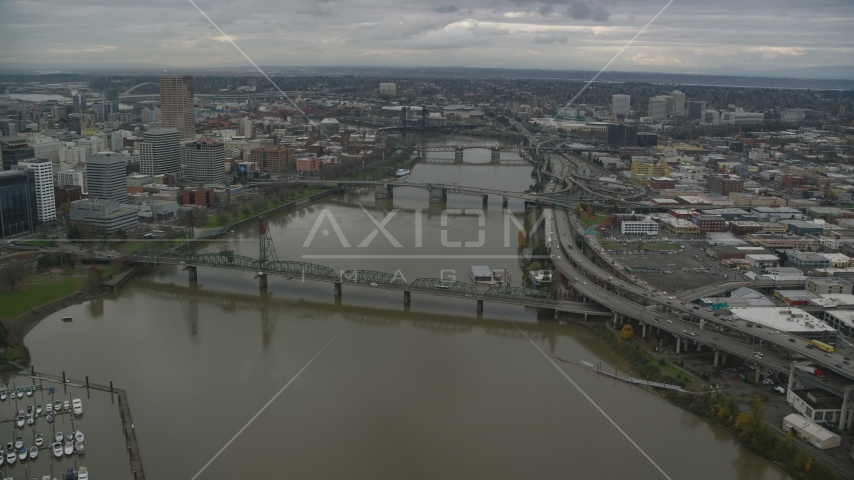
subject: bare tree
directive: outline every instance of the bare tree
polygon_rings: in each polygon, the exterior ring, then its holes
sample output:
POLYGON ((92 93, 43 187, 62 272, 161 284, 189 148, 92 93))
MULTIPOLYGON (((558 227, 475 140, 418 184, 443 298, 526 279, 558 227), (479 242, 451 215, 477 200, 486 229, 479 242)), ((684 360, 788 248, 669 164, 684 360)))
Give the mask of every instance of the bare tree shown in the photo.
POLYGON ((24 264, 18 263, 11 263, 4 266, 0 271, 0 281, 9 285, 9 289, 13 289, 18 285, 23 282, 26 270, 24 264))

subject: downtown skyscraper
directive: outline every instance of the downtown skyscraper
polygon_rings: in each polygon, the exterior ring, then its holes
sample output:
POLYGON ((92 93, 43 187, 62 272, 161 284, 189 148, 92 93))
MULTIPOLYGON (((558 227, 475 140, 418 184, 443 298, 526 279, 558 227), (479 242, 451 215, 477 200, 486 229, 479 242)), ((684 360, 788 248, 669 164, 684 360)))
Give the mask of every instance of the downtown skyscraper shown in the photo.
POLYGON ((159 78, 161 110, 161 121, 163 126, 178 128, 181 140, 195 140, 194 103, 194 81, 192 76, 164 76, 159 78))

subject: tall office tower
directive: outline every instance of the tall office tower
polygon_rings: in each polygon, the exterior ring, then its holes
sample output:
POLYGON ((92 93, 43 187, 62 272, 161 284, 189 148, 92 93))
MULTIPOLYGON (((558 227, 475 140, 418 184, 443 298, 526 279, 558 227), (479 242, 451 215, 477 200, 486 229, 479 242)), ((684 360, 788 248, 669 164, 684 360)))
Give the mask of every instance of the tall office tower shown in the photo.
POLYGON ((180 139, 191 140, 195 139, 194 102, 194 82, 192 76, 165 76, 159 78, 161 106, 161 122, 164 127, 176 127, 180 134, 180 139))
POLYGON ((2 170, 10 170, 21 161, 35 158, 34 148, 28 144, 28 140, 22 137, 11 136, 0 138, 0 153, 2 156, 2 170))
POLYGON ((194 182, 211 183, 225 183, 225 151, 224 144, 211 139, 200 139, 193 142, 184 143, 187 179, 194 182))
POLYGON ((35 190, 37 217, 39 222, 49 222, 56 219, 56 210, 55 201, 52 162, 47 159, 36 159, 32 160, 19 162, 18 169, 24 168, 33 171, 35 184, 35 190))
POLYGON ((7 171, 0 171, 0 237, 6 237, 32 231, 37 221, 37 216, 35 180, 34 172, 29 170, 11 170, 7 171))
POLYGON ((627 115, 630 109, 630 101, 631 95, 628 95, 617 94, 612 96, 612 113, 616 115, 627 115))
POLYGON ((112 152, 100 152, 87 159, 86 170, 88 181, 88 194, 90 198, 95 198, 123 203, 127 203, 127 182, 126 161, 123 154, 112 152))
POLYGON ((119 92, 115 89, 108 89, 105 94, 106 100, 110 103, 111 107, 111 112, 115 113, 119 112, 119 92))
POLYGON ((685 112, 686 96, 683 92, 677 90, 670 93, 670 97, 671 95, 674 99, 674 104, 673 111, 677 113, 681 113, 685 112))
POLYGON ((700 120, 702 115, 702 111, 705 110, 705 102, 699 101, 687 101, 687 116, 689 120, 700 120))
POLYGON ((672 101, 672 97, 657 96, 649 98, 648 116, 651 117, 655 120, 660 120, 666 118, 667 113, 667 109, 668 99, 672 101))
POLYGON ((144 133, 143 140, 139 145, 140 163, 140 173, 146 175, 174 174, 181 172, 181 141, 178 129, 174 128, 160 128, 150 130, 144 133))

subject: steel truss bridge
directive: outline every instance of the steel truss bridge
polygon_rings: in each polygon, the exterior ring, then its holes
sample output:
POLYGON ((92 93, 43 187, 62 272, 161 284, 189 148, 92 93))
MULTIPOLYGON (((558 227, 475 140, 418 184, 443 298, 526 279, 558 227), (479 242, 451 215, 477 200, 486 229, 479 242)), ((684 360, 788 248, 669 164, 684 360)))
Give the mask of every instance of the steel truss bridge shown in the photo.
POLYGON ((266 218, 261 218, 259 244, 260 252, 259 259, 238 255, 231 252, 209 253, 196 253, 192 252, 193 242, 185 244, 178 249, 142 250, 130 254, 127 259, 133 262, 158 265, 163 264, 184 266, 192 278, 197 278, 197 267, 205 267, 254 272, 261 287, 266 287, 268 275, 273 275, 335 284, 335 296, 341 296, 341 286, 345 284, 400 291, 404 292, 404 303, 410 303, 410 294, 414 292, 439 296, 469 299, 477 302, 478 311, 482 311, 484 301, 545 308, 560 312, 566 312, 587 315, 610 316, 610 311, 589 303, 559 301, 552 298, 550 294, 539 290, 502 286, 492 286, 482 293, 472 284, 433 278, 419 278, 407 284, 399 274, 368 270, 350 270, 337 272, 330 267, 306 262, 277 260, 271 237, 266 227, 266 218))

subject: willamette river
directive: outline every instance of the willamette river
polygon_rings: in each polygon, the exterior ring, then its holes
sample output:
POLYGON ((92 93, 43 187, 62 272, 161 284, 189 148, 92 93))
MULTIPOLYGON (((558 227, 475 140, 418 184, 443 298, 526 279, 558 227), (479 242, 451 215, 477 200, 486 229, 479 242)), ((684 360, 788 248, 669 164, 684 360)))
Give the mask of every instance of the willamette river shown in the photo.
MULTIPOLYGON (((195 283, 179 267, 154 267, 133 279, 114 296, 65 309, 47 318, 26 337, 36 369, 104 383, 112 380, 127 391, 148 479, 191 479, 204 468, 198 479, 349 478, 382 479, 492 478, 657 479, 788 479, 783 471, 742 447, 727 433, 641 389, 600 379, 570 364, 557 364, 589 397, 589 401, 543 354, 604 364, 628 373, 629 367, 585 328, 554 321, 547 311, 487 303, 480 318, 473 302, 413 294, 411 306, 404 306, 402 293, 344 285, 341 299, 334 298, 332 285, 271 276, 266 294, 260 292, 252 273, 200 269, 195 283), (592 399, 626 434, 621 433, 590 401, 592 399), (72 314, 73 324, 59 321, 72 314)), ((307 261, 335 268, 398 272, 407 280, 442 276, 468 282, 472 264, 509 270, 514 287, 522 284, 516 253, 516 226, 504 216, 500 198, 490 198, 485 209, 479 197, 450 196, 446 206, 430 207, 426 190, 400 188, 391 201, 375 202, 372 191, 353 192, 269 219, 278 259, 307 261), (512 227, 505 241, 505 222, 512 227)), ((489 166, 489 151, 467 150, 464 166, 427 162, 412 167, 411 183, 443 182, 520 191, 531 185, 530 166, 489 166)), ((254 257, 259 252, 255 225, 204 247, 213 252, 226 248, 254 257)), ((131 479, 126 458, 98 460, 92 444, 87 461, 94 478, 131 479)), ((124 447, 117 421, 91 422, 87 435, 100 436, 124 447)), ((447 143, 485 144, 482 138, 445 138, 447 143)), ((522 202, 510 201, 509 208, 521 223, 522 202)), ((430 155, 431 160, 453 159, 450 153, 430 155)), ((117 420, 108 400, 102 408, 117 420)))

